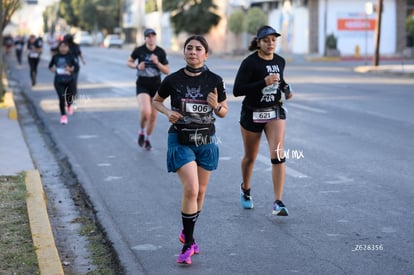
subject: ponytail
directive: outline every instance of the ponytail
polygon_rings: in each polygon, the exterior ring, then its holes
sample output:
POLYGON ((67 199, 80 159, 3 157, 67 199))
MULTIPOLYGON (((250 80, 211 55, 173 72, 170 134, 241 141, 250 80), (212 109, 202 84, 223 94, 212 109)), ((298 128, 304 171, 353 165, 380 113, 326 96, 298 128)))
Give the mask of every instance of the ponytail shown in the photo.
POLYGON ((258 49, 259 47, 257 42, 257 38, 255 36, 250 43, 249 47, 248 48, 249 51, 254 51, 258 49))

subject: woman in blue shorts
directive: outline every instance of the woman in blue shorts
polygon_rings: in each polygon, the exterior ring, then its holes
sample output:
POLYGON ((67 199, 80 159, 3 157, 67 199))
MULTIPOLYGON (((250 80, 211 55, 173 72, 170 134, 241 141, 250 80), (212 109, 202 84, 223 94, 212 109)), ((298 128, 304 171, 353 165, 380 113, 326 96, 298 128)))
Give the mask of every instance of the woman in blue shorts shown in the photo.
POLYGON ((193 35, 186 40, 184 46, 184 57, 187 65, 176 72, 166 76, 153 100, 153 106, 160 112, 167 116, 172 124, 168 132, 167 172, 176 172, 181 180, 183 191, 181 209, 183 229, 178 237, 184 245, 176 262, 183 264, 191 264, 191 255, 199 253, 199 248, 193 237, 194 227, 203 205, 205 195, 211 171, 216 169, 218 164, 219 151, 215 136, 214 114, 219 117, 224 117, 228 111, 224 83, 222 78, 209 70, 204 64, 208 57, 208 44, 203 36, 193 35), (166 107, 163 102, 169 96, 171 100, 171 108, 166 107))

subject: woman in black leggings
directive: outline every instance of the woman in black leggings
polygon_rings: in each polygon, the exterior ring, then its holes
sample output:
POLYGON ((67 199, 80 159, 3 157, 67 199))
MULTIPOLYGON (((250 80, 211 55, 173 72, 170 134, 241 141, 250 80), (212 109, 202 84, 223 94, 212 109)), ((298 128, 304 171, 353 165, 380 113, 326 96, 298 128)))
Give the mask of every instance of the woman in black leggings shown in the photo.
POLYGON ((30 75, 32 83, 32 86, 35 86, 36 82, 37 73, 37 69, 42 51, 42 43, 41 39, 37 39, 35 35, 30 35, 27 44, 28 57, 28 61, 30 69, 30 75))
POLYGON ((69 45, 63 41, 59 43, 58 49, 58 53, 53 56, 49 64, 49 70, 55 74, 54 81, 54 86, 58 96, 59 100, 59 105, 61 116, 60 122, 67 125, 68 121, 66 114, 72 115, 73 111, 72 106, 73 100, 75 96, 76 86, 74 78, 74 72, 76 71, 77 63, 74 56, 69 53, 69 45))

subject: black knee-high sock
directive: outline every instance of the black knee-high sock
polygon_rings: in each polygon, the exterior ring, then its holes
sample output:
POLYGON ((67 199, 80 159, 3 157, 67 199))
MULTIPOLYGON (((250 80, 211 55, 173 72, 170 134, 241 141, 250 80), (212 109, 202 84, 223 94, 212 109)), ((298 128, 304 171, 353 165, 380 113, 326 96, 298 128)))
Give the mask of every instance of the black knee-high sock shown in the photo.
POLYGON ((187 214, 182 212, 182 217, 183 229, 185 237, 185 242, 184 247, 188 247, 192 245, 193 241, 193 235, 195 223, 198 217, 198 213, 191 214, 187 214))

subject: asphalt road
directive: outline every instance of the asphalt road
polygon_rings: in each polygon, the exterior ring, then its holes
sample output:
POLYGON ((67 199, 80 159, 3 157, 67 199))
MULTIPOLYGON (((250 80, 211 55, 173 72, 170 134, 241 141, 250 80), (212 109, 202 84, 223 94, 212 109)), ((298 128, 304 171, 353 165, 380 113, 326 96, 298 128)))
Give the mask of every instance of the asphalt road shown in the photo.
MULTIPOLYGON (((196 227, 195 236, 202 253, 193 257, 193 264, 188 267, 177 266, 175 261, 181 246, 177 238, 181 228, 180 206, 181 188, 177 175, 166 172, 166 133, 169 125, 167 119, 160 115, 153 139, 154 150, 147 152, 136 145, 138 111, 135 96, 135 72, 125 66, 130 50, 91 48, 82 48, 88 64, 80 68, 78 109, 65 126, 60 125, 57 98, 52 85, 53 76, 47 69, 47 53, 39 67, 38 84, 31 89, 27 64, 20 69, 13 67, 13 73, 21 82, 61 153, 68 158, 74 172, 93 203, 99 220, 112 242, 128 274, 412 274, 414 270, 413 168, 414 112, 414 80, 403 76, 358 74, 351 71, 355 63, 310 63, 294 60, 287 63, 286 78, 294 88, 294 99, 286 103, 288 114, 285 150, 288 158, 284 200, 289 209, 289 217, 275 217, 271 215, 272 201, 271 166, 264 138, 252 177, 252 193, 255 203, 254 210, 242 210, 239 204, 240 166, 242 146, 238 122, 241 99, 232 97, 232 83, 241 60, 211 55, 208 66, 225 79, 228 91, 229 115, 217 121, 217 134, 220 141, 220 166, 212 175, 206 197, 205 206, 196 227)), ((185 65, 181 55, 170 55, 169 59, 173 71, 185 65)))

